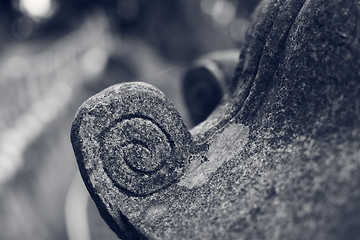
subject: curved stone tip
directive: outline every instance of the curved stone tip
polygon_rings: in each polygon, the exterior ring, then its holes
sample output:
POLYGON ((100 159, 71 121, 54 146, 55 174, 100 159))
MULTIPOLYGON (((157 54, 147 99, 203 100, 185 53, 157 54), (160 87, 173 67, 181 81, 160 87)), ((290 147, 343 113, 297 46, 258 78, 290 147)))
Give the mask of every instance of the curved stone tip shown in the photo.
POLYGON ((134 196, 146 196, 162 189, 177 181, 182 175, 187 164, 191 143, 191 137, 179 114, 170 101, 166 98, 162 92, 149 84, 133 82, 115 85, 90 98, 80 107, 73 124, 71 135, 73 146, 81 173, 91 192, 99 192, 99 188, 110 183, 109 189, 116 188, 127 195, 134 196))

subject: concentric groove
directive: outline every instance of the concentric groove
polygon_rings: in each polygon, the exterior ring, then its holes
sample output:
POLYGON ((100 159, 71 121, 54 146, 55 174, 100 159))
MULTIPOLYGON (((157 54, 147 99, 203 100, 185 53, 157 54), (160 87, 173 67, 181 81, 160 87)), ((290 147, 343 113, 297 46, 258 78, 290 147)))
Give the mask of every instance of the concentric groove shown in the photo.
POLYGON ((192 144, 191 136, 177 111, 171 102, 157 89, 145 83, 123 83, 109 88, 87 100, 80 108, 73 126, 73 133, 72 140, 75 145, 80 145, 76 149, 76 153, 79 165, 86 169, 87 173, 82 172, 83 177, 89 188, 93 188, 97 183, 97 174, 101 172, 107 177, 103 179, 128 196, 144 197, 167 187, 180 179, 188 163, 188 158, 192 144))
POLYGON ((164 129, 153 120, 145 116, 128 115, 120 119, 115 120, 110 126, 104 129, 100 135, 99 141, 100 143, 102 156, 101 158, 104 163, 105 172, 107 173, 115 185, 119 188, 130 192, 136 195, 141 195, 156 191, 172 182, 168 180, 173 179, 173 174, 171 170, 177 167, 173 160, 173 155, 174 143, 164 129), (138 156, 133 153, 137 153, 130 150, 135 148, 146 149, 150 153, 145 157, 143 152, 138 152, 138 156), (132 182, 137 182, 136 186, 131 185, 132 182))

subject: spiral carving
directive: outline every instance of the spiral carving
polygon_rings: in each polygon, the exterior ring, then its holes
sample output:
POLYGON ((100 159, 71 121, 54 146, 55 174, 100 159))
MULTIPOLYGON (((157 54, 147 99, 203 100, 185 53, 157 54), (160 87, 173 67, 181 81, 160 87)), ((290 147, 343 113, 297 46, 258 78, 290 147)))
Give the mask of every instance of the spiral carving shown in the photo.
POLYGON ((172 179, 174 174, 171 170, 177 168, 176 163, 172 157, 174 146, 166 132, 152 120, 145 117, 137 117, 133 116, 124 118, 114 122, 112 126, 103 133, 104 138, 101 144, 102 148, 102 159, 104 162, 105 170, 118 187, 124 190, 140 195, 155 191, 162 187, 165 183, 171 182, 167 179, 172 179))
MULTIPOLYGON (((82 150, 77 156, 79 167, 85 169, 85 178, 90 175, 89 171, 100 171, 106 174, 114 186, 124 193, 131 196, 146 196, 170 185, 181 177, 188 162, 188 156, 191 143, 190 134, 175 108, 170 101, 166 99, 160 91, 150 85, 142 83, 127 83, 113 86, 86 101, 79 111, 73 127, 73 142, 75 153, 77 147, 82 150)), ((92 183, 90 179, 92 189, 98 182, 92 183)))

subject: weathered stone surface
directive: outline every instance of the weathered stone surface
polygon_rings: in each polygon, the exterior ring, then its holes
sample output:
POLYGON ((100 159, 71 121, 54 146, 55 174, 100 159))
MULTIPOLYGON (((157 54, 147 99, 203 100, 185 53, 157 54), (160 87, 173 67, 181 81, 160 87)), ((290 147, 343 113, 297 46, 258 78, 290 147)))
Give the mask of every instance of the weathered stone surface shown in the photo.
POLYGON ((240 55, 240 59, 228 98, 203 122, 188 132, 177 112, 159 91, 148 85, 135 83, 114 86, 91 98, 80 109, 72 127, 72 140, 82 176, 89 191, 104 218, 110 226, 121 238, 186 239, 360 239, 360 75, 359 14, 360 2, 353 0, 270 0, 262 2, 240 55))

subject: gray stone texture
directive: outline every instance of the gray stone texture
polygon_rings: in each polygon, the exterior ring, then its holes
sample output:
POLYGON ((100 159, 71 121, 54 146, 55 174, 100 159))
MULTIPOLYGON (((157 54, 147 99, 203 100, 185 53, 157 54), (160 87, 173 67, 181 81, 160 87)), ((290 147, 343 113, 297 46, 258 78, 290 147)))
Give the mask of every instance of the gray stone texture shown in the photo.
POLYGON ((127 239, 149 238, 154 239, 360 239, 360 74, 359 15, 360 1, 350 0, 264 0, 257 11, 242 50, 229 95, 205 121, 188 131, 176 110, 161 92, 147 84, 131 83, 113 86, 87 100, 80 108, 72 127, 71 138, 81 174, 90 193, 104 219, 120 238, 127 239))

